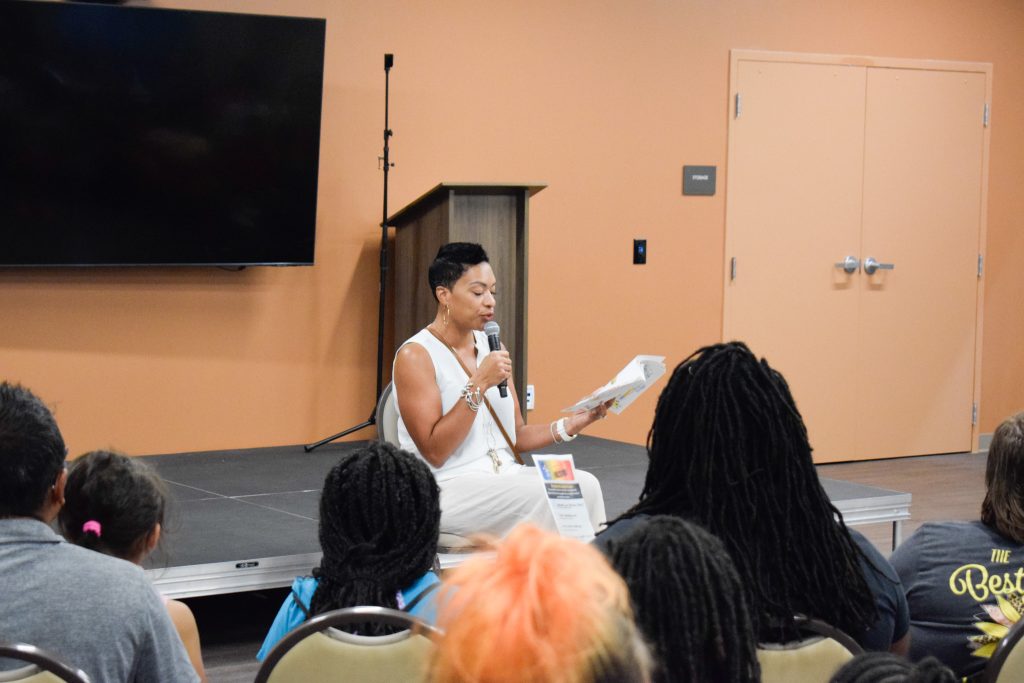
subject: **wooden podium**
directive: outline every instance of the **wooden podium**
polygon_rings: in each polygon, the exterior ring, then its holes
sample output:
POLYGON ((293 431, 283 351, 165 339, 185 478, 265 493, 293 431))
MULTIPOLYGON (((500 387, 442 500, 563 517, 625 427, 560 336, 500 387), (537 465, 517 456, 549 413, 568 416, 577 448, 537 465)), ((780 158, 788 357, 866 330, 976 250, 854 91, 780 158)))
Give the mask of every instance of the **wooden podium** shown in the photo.
POLYGON ((500 324, 502 341, 512 354, 513 377, 524 416, 527 364, 528 200, 547 185, 541 184, 513 184, 509 185, 441 183, 393 215, 387 223, 396 228, 394 269, 395 273, 395 345, 391 358, 398 346, 434 319, 437 303, 428 282, 428 268, 442 245, 449 242, 477 242, 487 251, 497 281, 497 299, 495 319, 500 324))

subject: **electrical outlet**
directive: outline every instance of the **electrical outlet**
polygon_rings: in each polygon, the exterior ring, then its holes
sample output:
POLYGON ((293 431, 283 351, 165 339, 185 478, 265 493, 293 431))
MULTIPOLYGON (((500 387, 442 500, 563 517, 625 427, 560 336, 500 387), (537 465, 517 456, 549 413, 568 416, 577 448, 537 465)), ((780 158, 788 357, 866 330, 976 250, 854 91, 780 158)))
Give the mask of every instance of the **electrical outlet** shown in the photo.
POLYGON ((533 410, 535 405, 535 392, 534 385, 528 384, 526 388, 526 410, 533 410))

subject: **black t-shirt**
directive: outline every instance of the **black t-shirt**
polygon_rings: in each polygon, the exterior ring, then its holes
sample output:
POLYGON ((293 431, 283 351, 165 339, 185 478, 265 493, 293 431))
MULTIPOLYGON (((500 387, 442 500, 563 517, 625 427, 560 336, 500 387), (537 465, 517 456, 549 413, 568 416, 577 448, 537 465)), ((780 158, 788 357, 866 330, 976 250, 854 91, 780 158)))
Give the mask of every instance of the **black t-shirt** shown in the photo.
POLYGON ((1024 546, 1005 538, 979 521, 925 523, 895 551, 890 558, 904 585, 911 613, 911 658, 916 660, 932 654, 962 677, 980 672, 1010 625, 1018 619, 1024 585, 1024 546))
MULTIPOLYGON (((878 615, 876 622, 866 632, 849 634, 867 651, 888 651, 891 645, 905 636, 910 628, 908 606, 903 586, 895 570, 878 550, 859 532, 849 528, 851 536, 866 556, 860 560, 865 578, 874 597, 878 615)), ((607 554, 610 544, 644 523, 650 516, 638 515, 614 523, 596 537, 594 544, 607 554)), ((829 623, 829 615, 809 615, 829 623)), ((845 587, 836 585, 835 589, 840 592, 845 587)))

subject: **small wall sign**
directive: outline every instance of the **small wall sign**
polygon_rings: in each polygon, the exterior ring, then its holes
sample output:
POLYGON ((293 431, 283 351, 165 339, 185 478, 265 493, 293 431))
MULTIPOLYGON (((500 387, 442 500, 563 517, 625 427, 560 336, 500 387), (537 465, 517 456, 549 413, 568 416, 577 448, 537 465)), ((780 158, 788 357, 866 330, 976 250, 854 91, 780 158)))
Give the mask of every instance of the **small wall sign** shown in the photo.
POLYGON ((713 196, 715 194, 716 180, 716 166, 692 166, 688 165, 683 167, 683 195, 713 196))

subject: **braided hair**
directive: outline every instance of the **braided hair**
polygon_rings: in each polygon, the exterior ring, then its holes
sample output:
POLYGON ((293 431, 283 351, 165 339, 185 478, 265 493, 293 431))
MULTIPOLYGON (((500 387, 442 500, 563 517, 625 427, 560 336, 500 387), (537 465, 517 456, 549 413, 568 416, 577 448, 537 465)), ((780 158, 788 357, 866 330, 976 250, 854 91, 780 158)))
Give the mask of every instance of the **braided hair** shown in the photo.
POLYGON ((163 525, 168 496, 166 485, 152 468, 139 459, 108 451, 98 450, 86 454, 75 460, 69 471, 65 492, 65 503, 58 515, 59 525, 64 536, 74 544, 130 561, 137 561, 144 554, 146 541, 158 524, 163 525))
POLYGON ((755 649, 756 639, 747 605, 746 591, 727 552, 719 540, 697 525, 672 516, 662 515, 653 517, 621 538, 610 542, 608 552, 611 562, 628 586, 637 623, 652 649, 658 664, 653 682, 689 681, 695 683, 753 683, 761 679, 755 649))
MULTIPOLYGON (((320 566, 312 571, 319 584, 311 600, 310 610, 313 615, 348 606, 375 606, 398 608, 396 593, 409 586, 432 567, 436 554, 440 523, 439 489, 428 467, 412 455, 384 442, 372 442, 343 457, 326 476, 320 501, 319 539, 323 555, 320 566)), ((365 635, 381 635, 395 630, 384 626, 359 625, 358 632, 365 635)))
POLYGON ((678 365, 658 400, 654 421, 648 436, 649 467, 640 500, 621 517, 643 514, 669 514, 693 520, 721 539, 732 558, 743 581, 749 586, 755 628, 763 641, 786 641, 795 635, 784 627, 795 613, 822 619, 855 636, 867 630, 877 617, 873 596, 860 566, 863 555, 820 484, 812 459, 806 428, 784 378, 763 359, 759 361, 742 342, 733 342, 703 347, 678 365))
POLYGON ((926 657, 915 665, 904 658, 891 653, 872 652, 859 655, 848 662, 832 677, 830 683, 957 683, 958 679, 951 670, 934 657, 926 657))

